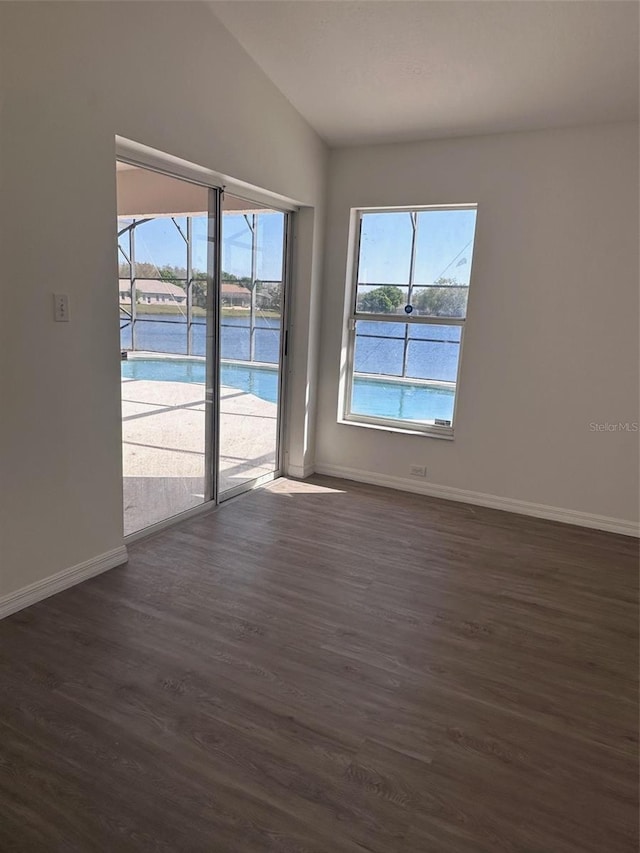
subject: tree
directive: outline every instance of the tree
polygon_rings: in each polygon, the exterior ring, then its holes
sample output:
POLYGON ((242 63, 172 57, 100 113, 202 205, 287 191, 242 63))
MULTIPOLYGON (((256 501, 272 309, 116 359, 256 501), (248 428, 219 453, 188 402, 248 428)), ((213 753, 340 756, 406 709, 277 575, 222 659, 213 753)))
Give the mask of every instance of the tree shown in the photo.
POLYGON ((266 285, 258 281, 257 286, 257 292, 260 297, 260 307, 264 310, 272 311, 279 314, 282 307, 282 288, 280 284, 274 284, 270 283, 266 285))
POLYGON ((439 277, 432 286, 421 288, 412 301, 414 308, 426 315, 439 317, 464 317, 466 312, 467 288, 460 285, 456 279, 439 277))
POLYGON ((185 286, 185 281, 187 272, 186 269, 168 265, 165 265, 158 270, 160 280, 170 282, 182 287, 183 289, 185 286))
POLYGON ((207 304, 207 274, 204 272, 194 271, 192 279, 192 305, 206 310, 207 304))
POLYGON ((398 287, 389 285, 385 285, 372 290, 360 297, 359 302, 358 309, 363 312, 372 313, 392 313, 400 306, 403 301, 403 291, 398 287))

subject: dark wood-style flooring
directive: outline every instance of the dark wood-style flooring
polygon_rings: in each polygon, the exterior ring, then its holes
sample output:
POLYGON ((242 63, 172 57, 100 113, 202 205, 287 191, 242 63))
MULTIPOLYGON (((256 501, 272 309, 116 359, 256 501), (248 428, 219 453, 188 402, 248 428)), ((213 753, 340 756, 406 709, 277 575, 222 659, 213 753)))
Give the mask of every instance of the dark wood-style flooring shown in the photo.
POLYGON ((129 563, 0 622, 0 851, 35 851, 169 851, 319 853, 636 853, 638 846, 637 756, 638 704, 638 543, 632 539, 318 476, 304 483, 283 480, 131 547, 129 563))

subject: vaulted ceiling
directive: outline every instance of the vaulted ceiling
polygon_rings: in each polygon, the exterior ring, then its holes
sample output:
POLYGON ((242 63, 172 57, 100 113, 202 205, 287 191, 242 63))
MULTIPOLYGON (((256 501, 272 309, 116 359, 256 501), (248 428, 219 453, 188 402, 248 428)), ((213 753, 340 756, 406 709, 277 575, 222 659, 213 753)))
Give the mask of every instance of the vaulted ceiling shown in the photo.
POLYGON ((638 42, 639 4, 625 0, 522 0, 421 0, 371 0, 367 2, 299 0, 213 1, 212 10, 316 131, 332 146, 377 142, 397 141, 578 125, 587 123, 633 119, 638 117, 638 42))

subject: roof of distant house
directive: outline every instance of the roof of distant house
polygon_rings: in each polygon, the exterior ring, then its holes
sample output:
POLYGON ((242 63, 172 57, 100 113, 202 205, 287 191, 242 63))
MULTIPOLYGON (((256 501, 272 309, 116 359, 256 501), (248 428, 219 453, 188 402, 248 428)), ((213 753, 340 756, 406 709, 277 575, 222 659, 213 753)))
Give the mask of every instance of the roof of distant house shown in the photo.
MULTIPOLYGON (((136 279, 136 293, 146 295, 161 295, 170 296, 178 298, 186 298, 185 290, 172 282, 160 280, 136 279)), ((119 292, 123 293, 130 292, 130 283, 129 279, 119 279, 119 292)))
POLYGON ((228 295, 242 295, 250 297, 250 290, 235 282, 221 282, 221 293, 228 295))

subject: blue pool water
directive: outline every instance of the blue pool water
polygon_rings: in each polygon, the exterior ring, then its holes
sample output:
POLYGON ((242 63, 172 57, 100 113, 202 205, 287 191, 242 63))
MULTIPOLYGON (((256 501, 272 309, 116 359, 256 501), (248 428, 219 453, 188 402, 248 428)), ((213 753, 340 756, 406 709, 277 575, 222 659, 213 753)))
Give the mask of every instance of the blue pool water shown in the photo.
MULTIPOLYGON (((193 361, 186 359, 154 359, 134 358, 122 362, 122 378, 206 384, 205 361, 193 361)), ((221 384, 249 393, 269 402, 278 402, 278 376, 276 367, 260 367, 221 363, 221 384)))
MULTIPOLYGON (((452 420, 453 414, 454 394, 452 390, 395 382, 389 382, 355 376, 353 386, 352 413, 374 416, 418 420, 438 418, 452 420)), ((133 358, 122 362, 122 377, 128 379, 182 382, 205 384, 205 362, 186 359, 157 359, 133 358)), ((276 367, 250 366, 223 362, 221 366, 221 380, 222 384, 254 395, 269 402, 278 402, 278 376, 276 367)))
POLYGON ((386 382, 355 376, 353 383, 351 413, 371 416, 416 421, 436 419, 453 420, 454 391, 426 386, 392 382, 386 382))

